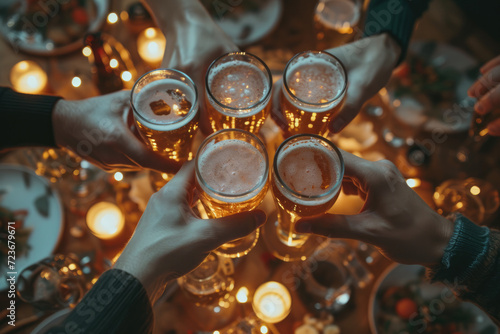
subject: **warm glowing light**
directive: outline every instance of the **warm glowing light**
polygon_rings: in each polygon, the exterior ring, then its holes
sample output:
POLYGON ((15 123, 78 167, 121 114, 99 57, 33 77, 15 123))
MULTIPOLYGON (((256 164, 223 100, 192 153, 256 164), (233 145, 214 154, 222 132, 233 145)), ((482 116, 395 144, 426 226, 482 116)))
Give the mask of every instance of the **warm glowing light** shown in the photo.
POLYGON ((123 71, 121 74, 121 79, 126 82, 130 81, 132 78, 132 74, 128 71, 123 71))
POLYGON ((411 188, 415 188, 420 186, 421 184, 421 180, 417 178, 410 178, 406 180, 407 185, 411 188))
POLYGON ((79 78, 81 77, 76 76, 74 78, 73 76, 72 82, 72 86, 76 88, 81 86, 82 82, 83 81, 79 78))
POLYGON ((267 326, 263 325, 260 327, 260 331, 262 334, 266 334, 268 333, 268 329, 267 326))
POLYGON ((104 240, 111 239, 119 235, 123 230, 125 222, 124 216, 118 206, 109 202, 99 202, 91 207, 88 212, 86 218, 86 222, 88 227, 93 234, 99 238, 104 240))
POLYGON ((217 330, 216 330, 212 333, 215 334, 219 334, 221 333, 217 330))
POLYGON ((32 94, 36 94, 42 92, 45 87, 47 83, 47 75, 43 69, 36 63, 32 61, 22 61, 13 66, 10 72, 10 80, 15 90, 22 93, 32 94))
POLYGON ((141 58, 147 62, 152 63, 159 63, 163 58, 165 48, 166 44, 166 40, 164 36, 160 30, 156 28, 147 28, 139 34, 137 41, 137 46, 138 52, 141 58))
POLYGON ((290 313, 291 307, 291 297, 289 292, 285 286, 277 282, 271 281, 265 283, 258 287, 254 295, 252 305, 254 311, 259 318, 265 322, 270 323, 276 323, 284 319, 290 313))
POLYGON ((110 67, 112 68, 116 68, 120 65, 119 64, 118 60, 117 60, 113 58, 113 59, 110 60, 110 67))
POLYGON ((89 46, 85 46, 82 50, 82 54, 86 57, 88 57, 92 54, 92 50, 89 46))
POLYGON ((470 189, 471 194, 474 195, 479 195, 481 191, 481 189, 477 186, 472 186, 470 189))
POLYGON ((129 16, 127 11, 122 11, 120 14, 120 19, 121 17, 122 21, 124 21, 128 20, 129 16))
POLYGON ((246 303, 248 300, 249 291, 248 288, 244 287, 241 287, 238 291, 236 295, 236 298, 239 303, 246 303))
POLYGON ((463 208, 464 205, 463 202, 457 202, 456 204, 456 208, 459 209, 463 208))
POLYGON ((117 22, 118 20, 118 15, 115 13, 113 12, 109 14, 107 18, 108 23, 113 24, 117 22))
POLYGON ((116 172, 114 175, 114 179, 117 181, 122 181, 123 179, 123 174, 120 172, 116 172))
POLYGON ((393 102, 394 107, 399 107, 401 105, 401 101, 397 99, 396 98, 393 102))

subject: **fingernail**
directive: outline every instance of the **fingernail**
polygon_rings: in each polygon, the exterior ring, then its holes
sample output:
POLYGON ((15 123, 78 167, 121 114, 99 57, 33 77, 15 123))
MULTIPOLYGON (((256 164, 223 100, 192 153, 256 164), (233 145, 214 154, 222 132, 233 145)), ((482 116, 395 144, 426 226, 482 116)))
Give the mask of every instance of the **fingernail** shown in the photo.
POLYGON ((473 90, 472 88, 468 90, 467 93, 469 97, 476 97, 474 90, 474 88, 473 90))
POLYGON ((487 130, 488 128, 488 133, 493 136, 500 136, 500 124, 496 122, 488 124, 487 130))
POLYGON ((254 219, 257 226, 259 226, 265 223, 267 219, 265 212, 258 210, 260 211, 255 211, 254 219))
POLYGON ((295 230, 300 233, 307 233, 311 232, 311 227, 312 227, 310 223, 306 221, 302 221, 304 222, 298 222, 295 226, 295 230))

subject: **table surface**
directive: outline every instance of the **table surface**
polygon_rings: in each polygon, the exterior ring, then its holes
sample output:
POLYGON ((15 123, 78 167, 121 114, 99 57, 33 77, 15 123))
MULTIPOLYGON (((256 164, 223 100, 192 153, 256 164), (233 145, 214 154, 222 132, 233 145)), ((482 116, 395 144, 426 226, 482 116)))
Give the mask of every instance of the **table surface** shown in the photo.
MULTIPOLYGON (((435 0, 431 5, 414 34, 414 39, 433 40, 450 43, 465 50, 481 62, 486 61, 500 53, 500 44, 467 20, 464 13, 449 0, 435 0)), ((287 59, 297 52, 314 48, 314 36, 312 20, 315 1, 286 0, 280 22, 275 30, 262 40, 243 49, 258 55, 266 61, 276 75, 282 70, 287 59)), ((95 89, 68 89, 66 83, 78 72, 84 82, 91 82, 91 74, 87 59, 78 51, 68 55, 56 57, 37 57, 16 52, 3 40, 0 40, 0 58, 1 66, 4 70, 0 72, 0 85, 9 86, 9 69, 20 60, 29 59, 37 61, 49 74, 49 93, 57 94, 69 99, 80 99, 95 95, 95 89)), ((255 250, 237 263, 235 276, 237 288, 244 285, 254 290, 257 286, 269 279, 282 280, 284 271, 298 264, 267 261, 267 251, 263 242, 259 241, 255 250)), ((372 287, 376 279, 391 262, 381 256, 374 264, 366 266, 374 276, 374 280, 362 289, 355 289, 352 300, 347 309, 337 316, 335 321, 341 328, 344 333, 369 333, 368 315, 368 302, 372 287)), ((191 306, 184 301, 181 293, 177 291, 162 299, 155 307, 155 333, 166 333, 170 330, 174 329, 181 333, 200 328, 192 318, 195 313, 190 312, 191 306)), ((103 245, 89 233, 82 238, 75 238, 70 232, 71 226, 82 223, 82 216, 66 210, 66 225, 61 243, 56 252, 64 253, 72 251, 87 252, 100 251, 103 256, 111 259, 118 253, 125 243, 126 238, 113 245, 103 245)), ((106 25, 103 30, 111 34, 129 50, 135 62, 138 73, 143 73, 151 68, 139 61, 135 45, 135 35, 118 23, 112 26, 106 25)), ((420 170, 417 175, 430 182, 416 190, 432 206, 431 196, 435 185, 452 175, 452 171, 443 172, 444 168, 431 167, 425 170, 420 170)), ((19 324, 24 319, 28 325, 16 327, 12 333, 30 333, 48 313, 43 314, 28 305, 20 303, 17 316, 19 324)), ((292 333, 293 326, 300 322, 307 311, 292 288, 293 308, 291 314, 282 322, 275 326, 280 333, 292 333)), ((498 168, 485 172, 479 169, 475 172, 493 182, 500 189, 500 175, 498 168)), ((117 12, 125 10, 134 0, 116 0, 111 2, 111 10, 117 12)), ((378 148, 388 158, 394 161, 401 153, 379 144, 378 148)), ((447 146, 452 147, 464 139, 464 134, 451 135, 447 146)), ((118 189, 116 185, 101 196, 116 196, 117 188, 122 195, 127 193, 128 188, 118 189)), ((236 313, 240 315, 250 313, 249 305, 239 307, 236 313)), ((131 235, 135 222, 128 222, 126 235, 131 235)), ((6 302, 6 294, 2 293, 0 299, 3 306, 6 302)), ((0 323, 0 333, 7 328, 4 323, 0 323)), ((382 104, 380 97, 376 97, 373 103, 382 104)), ((268 198, 266 211, 271 211, 268 198)))

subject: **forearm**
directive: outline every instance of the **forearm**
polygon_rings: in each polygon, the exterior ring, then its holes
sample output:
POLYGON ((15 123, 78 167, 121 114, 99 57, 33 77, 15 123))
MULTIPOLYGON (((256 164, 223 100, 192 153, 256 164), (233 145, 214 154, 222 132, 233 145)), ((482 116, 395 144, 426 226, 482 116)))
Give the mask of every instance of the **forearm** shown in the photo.
POLYGON ((135 333, 139 334, 152 332, 153 322, 153 315, 151 305, 145 290, 137 279, 128 273, 120 270, 113 269, 106 272, 101 276, 94 286, 85 296, 59 327, 51 329, 48 334, 71 333, 92 333, 96 334, 103 333, 135 333))
POLYGON ((56 146, 53 133, 52 116, 52 112, 55 105, 60 98, 56 96, 34 95, 18 93, 7 87, 0 87, 0 114, 2 118, 2 128, 0 132, 0 150, 13 147, 32 146, 56 146))
POLYGON ((460 218, 455 223, 455 231, 445 251, 441 265, 429 270, 428 274, 432 281, 439 281, 449 286, 460 299, 472 302, 479 306, 498 322, 500 322, 500 281, 500 231, 489 229, 485 227, 479 227, 465 218, 460 218))

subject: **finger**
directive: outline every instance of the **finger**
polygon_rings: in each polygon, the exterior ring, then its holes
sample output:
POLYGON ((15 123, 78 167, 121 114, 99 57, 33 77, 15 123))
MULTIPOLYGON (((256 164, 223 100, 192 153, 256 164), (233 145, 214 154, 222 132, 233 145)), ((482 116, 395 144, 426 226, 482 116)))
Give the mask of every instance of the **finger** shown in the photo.
POLYGON ((500 83, 500 66, 499 66, 492 69, 479 78, 473 85, 469 88, 468 93, 469 96, 479 98, 485 94, 496 86, 500 83))
POLYGON ((379 218, 371 212, 363 212, 356 215, 345 215, 325 214, 321 216, 313 218, 305 218, 298 221, 295 226, 296 231, 300 233, 311 233, 331 238, 339 238, 354 239, 370 243, 377 238, 377 236, 374 228, 369 225, 376 226, 379 218))
POLYGON ((368 161, 364 159, 358 157, 350 153, 340 150, 342 154, 344 161, 344 178, 349 178, 353 184, 355 186, 362 192, 366 193, 368 189, 368 184, 376 177, 380 177, 376 174, 378 174, 378 169, 376 163, 368 161))
POLYGON ((492 136, 500 136, 500 119, 497 119, 489 123, 487 129, 488 129, 488 133, 492 136))
POLYGON ((333 116, 330 122, 329 126, 330 130, 334 133, 338 133, 346 127, 358 114, 363 102, 360 102, 363 97, 360 96, 351 89, 347 90, 347 100, 341 111, 337 115, 333 116))
POLYGON ((205 234, 208 242, 213 249, 227 242, 235 240, 246 236, 263 224, 264 224, 267 218, 265 212, 261 210, 256 210, 252 211, 244 212, 221 218, 205 220, 204 221, 207 225, 208 230, 205 234))
POLYGON ((195 164, 194 161, 190 161, 185 163, 182 167, 177 173, 159 192, 164 195, 168 193, 172 193, 175 198, 182 200, 186 199, 190 190, 193 187, 195 175, 194 177, 195 164))
POLYGON ((488 62, 480 68, 481 73, 485 73, 492 69, 492 68, 497 66, 500 65, 500 55, 499 55, 488 62))
POLYGON ((475 105, 475 111, 482 115, 487 113, 491 111, 496 108, 500 108, 500 85, 497 85, 496 87, 491 90, 480 99, 475 105))

